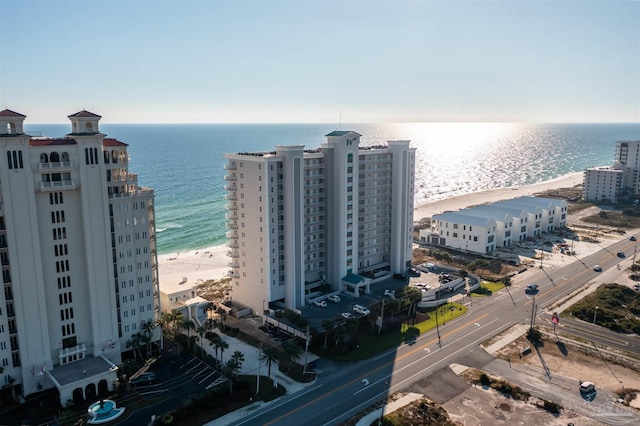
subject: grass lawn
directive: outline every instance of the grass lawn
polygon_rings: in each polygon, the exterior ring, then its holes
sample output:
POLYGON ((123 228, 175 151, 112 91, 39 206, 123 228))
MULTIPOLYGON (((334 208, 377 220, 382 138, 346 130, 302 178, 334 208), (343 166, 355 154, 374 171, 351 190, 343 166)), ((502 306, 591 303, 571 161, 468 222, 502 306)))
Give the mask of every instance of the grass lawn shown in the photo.
POLYGON ((501 282, 483 281, 482 280, 480 288, 479 288, 471 293, 471 297, 482 297, 489 296, 496 292, 505 287, 504 283, 501 282))
MULTIPOLYGON (((380 336, 364 333, 359 336, 360 340, 359 348, 348 353, 327 358, 339 361, 354 361, 366 359, 392 348, 397 347, 412 336, 417 337, 416 334, 422 334, 436 327, 436 318, 435 309, 428 312, 430 318, 412 326, 403 324, 401 329, 380 336)), ((457 303, 453 303, 440 306, 438 316, 438 324, 442 325, 444 322, 452 320, 466 313, 467 309, 464 305, 457 303)))

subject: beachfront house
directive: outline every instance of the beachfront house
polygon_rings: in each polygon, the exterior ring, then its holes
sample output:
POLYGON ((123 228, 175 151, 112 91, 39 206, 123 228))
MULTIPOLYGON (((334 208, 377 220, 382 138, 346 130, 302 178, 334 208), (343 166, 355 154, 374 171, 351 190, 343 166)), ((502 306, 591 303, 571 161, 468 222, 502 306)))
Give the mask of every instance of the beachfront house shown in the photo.
POLYGON ((430 244, 448 247, 483 254, 493 253, 496 248, 496 220, 491 218, 464 214, 462 210, 458 212, 447 212, 433 216, 431 223, 431 230, 421 230, 420 235, 421 240, 430 244))
POLYGON ((279 308, 298 309, 327 292, 344 292, 356 297, 369 291, 370 284, 396 273, 405 274, 412 261, 415 152, 408 141, 390 141, 385 145, 361 145, 361 135, 355 132, 338 130, 326 135, 326 142, 316 149, 305 149, 303 145, 278 146, 271 152, 245 152, 226 154, 226 185, 229 271, 228 276, 232 278, 233 300, 248 306, 257 313, 279 308))

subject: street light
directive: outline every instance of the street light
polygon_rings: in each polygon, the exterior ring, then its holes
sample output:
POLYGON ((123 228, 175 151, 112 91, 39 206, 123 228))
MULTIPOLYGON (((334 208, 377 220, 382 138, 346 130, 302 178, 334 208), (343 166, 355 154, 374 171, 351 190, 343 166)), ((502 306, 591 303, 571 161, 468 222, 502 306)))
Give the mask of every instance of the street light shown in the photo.
POLYGON ((595 308, 594 315, 593 324, 597 323, 596 322, 596 319, 597 311, 599 308, 597 305, 595 308))

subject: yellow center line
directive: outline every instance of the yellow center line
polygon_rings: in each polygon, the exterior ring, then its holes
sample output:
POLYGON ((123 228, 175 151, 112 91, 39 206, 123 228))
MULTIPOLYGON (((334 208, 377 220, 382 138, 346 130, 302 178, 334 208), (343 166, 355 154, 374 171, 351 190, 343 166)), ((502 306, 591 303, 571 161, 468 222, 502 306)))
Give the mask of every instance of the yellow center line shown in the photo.
MULTIPOLYGON (((306 408, 311 405, 337 392, 362 380, 366 375, 362 375, 351 381, 332 390, 297 408, 292 410, 285 414, 265 424, 266 425, 271 425, 302 409, 306 408)), ((382 369, 419 351, 438 341, 438 339, 435 339, 401 356, 374 369, 367 373, 369 376, 376 373, 382 369)), ((488 316, 488 314, 484 314, 479 317, 441 336, 442 337, 451 335, 479 321, 488 316)))

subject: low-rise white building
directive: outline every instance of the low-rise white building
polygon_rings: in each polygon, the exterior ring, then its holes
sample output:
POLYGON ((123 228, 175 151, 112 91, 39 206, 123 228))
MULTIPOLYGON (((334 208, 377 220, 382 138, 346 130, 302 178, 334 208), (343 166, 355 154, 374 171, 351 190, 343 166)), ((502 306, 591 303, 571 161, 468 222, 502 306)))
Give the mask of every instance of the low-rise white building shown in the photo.
POLYGON ((494 219, 478 216, 467 215, 462 211, 457 212, 447 212, 433 216, 431 223, 431 230, 422 230, 420 233, 421 240, 425 241, 431 244, 480 253, 492 253, 496 247, 496 222, 494 219))
POLYGON ((484 254, 492 253, 497 249, 511 246, 515 242, 521 242, 528 238, 536 238, 541 236, 542 232, 550 232, 566 226, 567 212, 567 201, 560 199, 537 197, 521 197, 513 199, 432 216, 431 229, 420 231, 420 240, 429 244, 437 245, 484 254))

